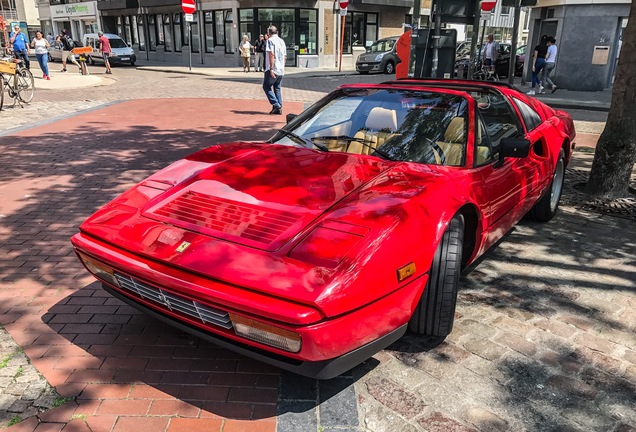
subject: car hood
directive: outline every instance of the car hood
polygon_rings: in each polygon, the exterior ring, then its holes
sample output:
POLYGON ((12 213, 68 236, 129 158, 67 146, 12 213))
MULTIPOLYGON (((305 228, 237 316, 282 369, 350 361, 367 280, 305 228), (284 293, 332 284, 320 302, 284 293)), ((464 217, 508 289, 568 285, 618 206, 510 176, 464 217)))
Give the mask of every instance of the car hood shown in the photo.
POLYGON ((372 62, 376 61, 376 57, 379 55, 385 55, 389 53, 391 51, 386 51, 388 52, 365 53, 358 56, 357 62, 372 62))
MULTIPOLYGON (((379 247, 387 244, 389 231, 407 229, 404 223, 404 205, 431 182, 443 179, 423 166, 420 180, 412 183, 401 170, 402 164, 367 156, 320 152, 309 149, 277 145, 236 143, 209 148, 178 162, 153 175, 102 208, 80 226, 82 233, 121 250, 178 268, 231 284, 297 302, 316 305, 329 317, 360 306, 373 298, 383 295, 382 289, 370 292, 366 283, 357 283, 358 275, 367 267, 377 268, 373 275, 380 286, 395 286, 395 269, 404 264, 405 258, 394 252, 400 247, 379 247), (349 233, 361 240, 336 267, 326 266, 312 259, 295 258, 291 252, 316 231, 349 233), (337 302, 341 298, 349 298, 347 302, 337 302), (333 286, 347 286, 346 291, 333 286)), ((408 233, 402 233, 399 238, 408 238, 408 233)))
POLYGON ((126 56, 134 54, 134 50, 130 47, 124 47, 120 48, 112 48, 113 55, 114 54, 118 56, 126 56))
POLYGON ((235 144, 214 147, 198 153, 151 177, 89 218, 80 228, 85 231, 145 254, 155 252, 142 247, 147 243, 147 230, 130 232, 126 227, 133 228, 140 222, 176 227, 211 238, 270 252, 278 250, 317 218, 356 189, 388 168, 389 164, 379 159, 338 153, 325 153, 303 148, 279 145, 257 144, 235 144), (159 195, 142 204, 137 197, 133 205, 127 195, 138 193, 154 195, 155 190, 159 195), (122 220, 123 214, 129 214, 129 218, 122 220))

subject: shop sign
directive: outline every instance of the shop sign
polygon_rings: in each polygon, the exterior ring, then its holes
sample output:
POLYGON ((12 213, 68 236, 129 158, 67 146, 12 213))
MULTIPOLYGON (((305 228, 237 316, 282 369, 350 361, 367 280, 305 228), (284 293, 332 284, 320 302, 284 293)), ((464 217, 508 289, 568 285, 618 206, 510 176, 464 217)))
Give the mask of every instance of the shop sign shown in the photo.
POLYGON ((51 11, 51 18, 62 17, 85 16, 90 15, 96 15, 95 2, 89 2, 87 3, 79 3, 65 4, 53 6, 50 7, 51 11))

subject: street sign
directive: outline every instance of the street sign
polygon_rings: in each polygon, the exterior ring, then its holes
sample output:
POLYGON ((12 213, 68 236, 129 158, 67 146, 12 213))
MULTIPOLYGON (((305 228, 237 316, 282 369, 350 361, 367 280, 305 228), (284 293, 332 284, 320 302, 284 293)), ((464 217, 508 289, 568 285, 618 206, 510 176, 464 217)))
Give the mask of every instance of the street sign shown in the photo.
POLYGON ((482 11, 480 17, 481 20, 484 21, 488 21, 490 20, 492 16, 492 12, 490 11, 482 11))
POLYGON ((186 14, 192 14, 194 13, 196 9, 195 0, 182 0, 181 4, 183 12, 186 14))
POLYGON ((186 13, 185 16, 185 21, 188 22, 194 22, 194 15, 190 13, 186 13))
POLYGON ((491 11, 495 8, 496 4, 496 1, 491 1, 493 0, 488 1, 484 0, 481 4, 481 10, 484 11, 491 11))
POLYGON ((346 16, 347 14, 347 9, 349 2, 350 1, 339 1, 340 11, 340 15, 342 16, 346 16))

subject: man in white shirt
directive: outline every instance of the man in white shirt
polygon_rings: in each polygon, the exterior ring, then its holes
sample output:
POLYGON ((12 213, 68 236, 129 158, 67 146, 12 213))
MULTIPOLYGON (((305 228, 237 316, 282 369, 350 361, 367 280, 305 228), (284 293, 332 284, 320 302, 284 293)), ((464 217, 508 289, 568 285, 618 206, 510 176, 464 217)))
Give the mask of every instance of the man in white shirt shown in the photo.
POLYGON ((547 53, 544 67, 542 73, 542 77, 540 87, 540 93, 545 93, 544 88, 549 84, 551 87, 551 93, 553 93, 557 90, 558 86, 550 79, 550 75, 556 65, 557 50, 556 41, 554 37, 549 37, 547 40, 547 53))
POLYGON ((497 59, 499 50, 499 44, 494 39, 494 34, 489 34, 487 39, 488 41, 485 45, 483 49, 484 66, 488 67, 489 70, 493 71, 494 69, 495 63, 497 59))
POLYGON ((281 84, 284 73, 285 62, 286 58, 286 44, 278 35, 277 27, 271 26, 268 29, 269 37, 266 44, 265 61, 265 68, 263 84, 263 88, 268 99, 272 106, 272 109, 269 114, 273 114, 282 115, 282 105, 281 84))

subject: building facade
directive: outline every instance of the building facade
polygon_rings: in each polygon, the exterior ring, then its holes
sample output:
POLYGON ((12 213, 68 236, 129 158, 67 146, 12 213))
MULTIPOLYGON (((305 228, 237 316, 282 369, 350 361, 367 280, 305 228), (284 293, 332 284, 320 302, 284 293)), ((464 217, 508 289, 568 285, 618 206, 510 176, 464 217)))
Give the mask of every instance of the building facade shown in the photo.
POLYGON ((66 30, 70 34, 73 39, 80 41, 84 34, 97 32, 99 28, 99 14, 96 1, 55 0, 40 0, 37 5, 39 14, 40 26, 45 35, 49 33, 55 36, 61 33, 62 30, 66 30))
MULTIPOLYGON (((532 9, 530 20, 530 38, 532 47, 536 46, 542 35, 555 36, 558 53, 553 79, 562 88, 572 90, 595 91, 606 89, 612 85, 620 52, 622 34, 626 26, 631 4, 631 0, 539 0, 537 6, 532 9)), ((524 75, 528 76, 530 72, 527 67, 524 75)), ((531 50, 528 55, 532 55, 531 50)))
MULTIPOLYGON (((235 66, 239 64, 238 44, 244 34, 253 42, 272 25, 278 27, 280 36, 285 40, 287 47, 287 66, 312 68, 337 66, 341 20, 339 14, 337 1, 327 0, 197 0, 197 10, 193 15, 191 22, 187 22, 179 2, 172 0, 97 0, 97 8, 101 16, 101 27, 104 31, 118 34, 136 49, 138 58, 153 61, 187 64, 191 53, 193 65, 235 66)), ((351 0, 345 22, 343 53, 343 65, 351 66, 364 48, 379 38, 402 34, 405 20, 412 11, 412 0, 351 0)))

